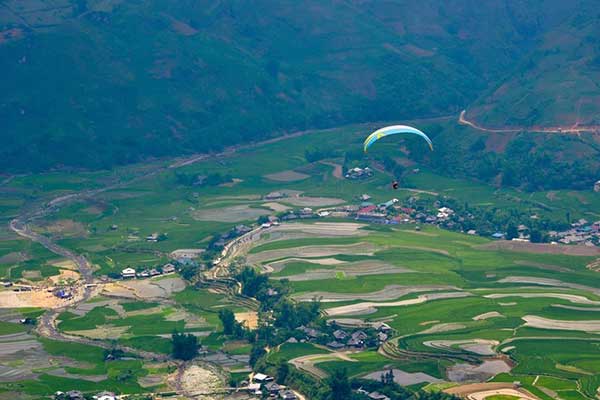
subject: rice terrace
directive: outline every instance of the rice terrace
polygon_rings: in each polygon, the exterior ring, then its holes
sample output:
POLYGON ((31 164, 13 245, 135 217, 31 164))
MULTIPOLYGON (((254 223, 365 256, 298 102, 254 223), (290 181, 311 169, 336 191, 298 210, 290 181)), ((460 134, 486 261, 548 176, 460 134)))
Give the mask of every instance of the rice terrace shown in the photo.
POLYGON ((599 4, 591 0, 401 1, 248 1, 0 0, 0 207, 0 400, 600 400, 600 85, 599 4))
MULTIPOLYGON (((320 132, 254 147, 239 157, 234 151, 172 169, 163 163, 122 169, 128 180, 82 173, 77 179, 63 178, 56 174, 16 177, 0 189, 20 206, 5 206, 3 215, 16 229, 4 231, 2 263, 6 289, 0 292, 2 308, 2 392, 33 398, 58 391, 78 390, 89 393, 103 389, 128 394, 152 393, 205 398, 250 396, 244 382, 251 371, 276 375, 276 369, 286 363, 305 379, 324 380, 343 368, 352 379, 376 382, 390 370, 397 384, 481 399, 510 396, 532 399, 592 399, 600 383, 600 284, 592 265, 600 256, 600 248, 556 244, 547 252, 518 242, 500 241, 443 227, 443 223, 421 222, 416 214, 452 201, 501 201, 520 208, 530 195, 453 181, 423 170, 409 177, 415 186, 395 191, 390 202, 384 170, 362 182, 333 178, 328 163, 307 163, 302 154, 285 158, 275 156, 281 146, 301 149, 346 135, 348 143, 356 139, 362 127, 350 127, 337 131, 320 132), (171 359, 173 331, 194 335, 202 346, 200 354, 193 362, 181 363, 171 359), (271 349, 256 361, 256 338, 272 318, 285 319, 289 312, 304 314, 317 305, 316 324, 309 319, 274 322, 279 336, 265 338, 271 349), (180 177, 220 172, 240 179, 235 186, 186 185, 180 177), (385 208, 389 224, 361 210, 371 204, 385 208), (307 177, 282 180, 276 171, 298 170, 307 177), (45 196, 37 201, 21 200, 26 193, 42 189, 45 196), (256 178, 254 160, 262 160, 261 170, 275 172, 256 178), (90 262, 92 275, 80 270, 80 255, 90 262), (233 312, 233 323, 222 314, 224 308, 233 312)), ((557 200, 550 208, 527 205, 529 212, 550 218, 559 209, 577 211, 569 203, 557 200)), ((590 204, 598 204, 600 198, 582 193, 590 204)))

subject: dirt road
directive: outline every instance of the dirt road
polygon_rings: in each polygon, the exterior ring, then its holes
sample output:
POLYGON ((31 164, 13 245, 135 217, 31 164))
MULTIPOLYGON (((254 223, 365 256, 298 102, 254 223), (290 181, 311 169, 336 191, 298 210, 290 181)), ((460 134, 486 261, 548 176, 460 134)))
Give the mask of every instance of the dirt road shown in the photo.
POLYGON ((539 133, 570 134, 578 134, 586 132, 600 132, 600 125, 580 126, 579 125, 567 126, 543 127, 537 126, 502 128, 487 128, 479 125, 475 122, 466 119, 466 110, 462 110, 459 116, 458 123, 462 125, 467 125, 477 130, 492 133, 513 133, 526 131, 539 133))

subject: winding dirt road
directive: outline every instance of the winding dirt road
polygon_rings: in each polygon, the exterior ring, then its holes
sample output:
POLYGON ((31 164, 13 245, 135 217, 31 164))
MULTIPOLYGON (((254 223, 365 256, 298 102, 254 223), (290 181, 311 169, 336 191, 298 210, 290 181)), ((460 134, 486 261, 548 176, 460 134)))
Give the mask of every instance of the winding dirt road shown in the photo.
POLYGON ((492 133, 513 133, 525 131, 542 133, 569 134, 578 134, 586 132, 600 132, 600 125, 581 126, 577 124, 569 126, 541 127, 537 126, 502 128, 487 128, 477 124, 476 122, 468 120, 466 117, 466 110, 462 110, 459 116, 458 123, 462 125, 467 125, 477 130, 492 133))

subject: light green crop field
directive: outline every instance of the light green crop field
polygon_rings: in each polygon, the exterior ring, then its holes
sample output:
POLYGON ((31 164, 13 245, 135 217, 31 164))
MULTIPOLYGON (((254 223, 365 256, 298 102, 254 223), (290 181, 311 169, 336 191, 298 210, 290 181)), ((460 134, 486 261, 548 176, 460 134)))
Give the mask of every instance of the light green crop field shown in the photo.
POLYGON ((4 391, 16 391, 35 397, 42 397, 60 390, 80 390, 84 392, 97 392, 103 390, 107 390, 131 393, 140 393, 147 390, 138 384, 138 378, 145 376, 148 372, 141 361, 135 359, 119 361, 105 361, 104 350, 98 347, 84 345, 76 343, 69 343, 40 339, 44 351, 55 357, 63 357, 69 361, 66 365, 80 364, 83 366, 64 366, 65 371, 70 374, 70 377, 62 377, 42 372, 37 378, 15 382, 3 382, 0 387, 4 391), (93 381, 85 378, 92 375, 99 376, 105 376, 105 380, 93 381))
MULTIPOLYGON (((160 256, 178 248, 202 247, 210 235, 226 231, 238 223, 250 222, 257 217, 252 212, 236 211, 234 221, 197 219, 197 215, 220 215, 231 206, 261 207, 265 202, 259 198, 272 191, 294 190, 303 192, 303 196, 338 199, 350 202, 365 191, 372 196, 374 202, 387 201, 392 196, 401 200, 411 196, 434 199, 431 195, 403 189, 391 193, 388 186, 391 177, 378 171, 372 179, 356 182, 333 177, 331 166, 318 163, 308 164, 304 158, 304 150, 308 148, 333 148, 338 156, 329 162, 341 163, 344 151, 359 149, 366 128, 359 126, 349 126, 292 138, 274 143, 239 150, 237 154, 202 161, 174 170, 163 171, 148 179, 137 180, 123 187, 102 193, 91 200, 77 202, 66 206, 46 218, 47 223, 68 220, 83 225, 86 234, 70 235, 66 232, 47 232, 59 238, 59 243, 88 255, 98 267, 97 274, 119 271, 126 266, 157 265, 166 260, 160 256), (207 175, 212 173, 229 175, 241 181, 231 186, 185 186, 177 182, 176 174, 207 175), (307 179, 296 181, 276 181, 269 179, 265 175, 290 170, 299 171, 308 175, 307 179), (169 239, 158 243, 147 243, 143 238, 153 232, 166 233, 169 239), (119 228, 112 230, 114 224, 119 228)), ((509 189, 501 189, 467 180, 443 177, 423 170, 406 178, 406 185, 421 190, 429 191, 474 205, 514 208, 544 216, 563 219, 567 210, 574 219, 596 213, 600 208, 600 195, 589 192, 555 192, 550 196, 546 193, 524 193, 509 189)), ((68 175, 57 173, 18 177, 8 184, 10 189, 35 199, 50 198, 58 193, 100 187, 103 183, 117 180, 123 182, 148 167, 130 166, 110 172, 82 173, 68 175)), ((377 152, 393 156, 397 149, 392 144, 383 144, 377 152)), ((276 202, 290 206, 288 198, 276 202)), ((358 165, 367 165, 370 161, 366 160, 358 165)), ((415 243, 424 238, 416 236, 415 243)), ((14 214, 14 209, 3 216, 14 214)), ((154 166, 166 164, 158 161, 154 166)))
MULTIPOLYGON (((398 226, 391 229, 370 230, 367 236, 339 239, 321 239, 323 249, 339 240, 344 244, 368 242, 382 249, 369 256, 359 258, 406 268, 410 272, 358 276, 351 279, 308 279, 313 270, 340 268, 340 264, 323 266, 313 262, 292 261, 273 275, 289 277, 296 296, 305 299, 321 296, 323 308, 337 318, 357 318, 368 321, 385 321, 394 328, 396 337, 393 341, 398 350, 412 354, 407 357, 395 357, 391 354, 361 353, 351 356, 359 362, 327 361, 316 365, 327 372, 344 367, 353 377, 392 367, 408 372, 425 372, 434 377, 445 379, 448 368, 461 362, 457 357, 466 356, 484 359, 503 354, 512 360, 511 377, 517 381, 522 376, 543 376, 532 390, 542 388, 565 391, 565 397, 587 396, 581 385, 599 372, 600 328, 594 328, 600 321, 599 304, 600 284, 595 273, 584 266, 594 258, 556 254, 536 254, 487 249, 487 239, 430 228, 416 232, 408 226, 398 226), (485 358, 464 345, 482 341, 491 343, 485 358), (413 289, 418 292, 389 297, 395 286, 413 289), (447 298, 435 294, 456 292, 465 297, 447 298), (541 325, 534 319, 531 324, 524 319, 534 316, 547 322, 541 325), (416 301, 419 296, 432 295, 424 301, 416 301)), ((261 244, 250 251, 255 255, 267 251, 318 245, 319 237, 308 239, 281 239, 261 244)), ((350 255, 331 255, 344 263, 353 260, 350 255)))
MULTIPOLYGON (((592 398, 600 375, 600 312, 600 282, 598 273, 585 268, 594 258, 559 254, 543 254, 489 249, 490 239, 424 226, 418 232, 413 225, 375 226, 363 227, 359 235, 322 237, 313 233, 286 238, 285 234, 264 239, 246 255, 248 260, 271 251, 284 266, 271 276, 288 279, 296 299, 322 298, 321 309, 333 318, 353 318, 368 321, 385 320, 395 330, 390 352, 367 351, 351 355, 355 362, 339 360, 317 364, 326 373, 344 367, 355 377, 390 367, 412 373, 423 372, 437 379, 449 379, 449 371, 466 360, 510 359, 510 372, 485 377, 498 380, 521 380, 528 389, 545 400, 549 398, 540 388, 556 391, 563 400, 592 398), (306 246, 326 249, 328 256, 289 256, 285 254, 306 246), (488 341, 492 354, 483 356, 467 346, 478 340, 488 341), (338 260, 336 264, 318 264, 325 258, 338 260), (328 279, 310 277, 329 272, 328 279), (363 250, 343 250, 361 246, 363 250)), ((389 187, 391 176, 377 170, 373 178, 355 182, 333 177, 333 166, 306 162, 304 151, 308 148, 333 148, 336 154, 325 161, 342 165, 345 151, 360 149, 366 128, 352 125, 252 147, 175 169, 166 168, 145 179, 133 179, 144 170, 170 164, 169 160, 93 173, 56 173, 16 177, 5 185, 0 202, 0 221, 5 225, 23 209, 44 203, 56 196, 104 186, 109 183, 125 182, 121 187, 70 203, 33 223, 34 230, 87 257, 95 266, 97 276, 120 272, 124 267, 152 267, 169 261, 169 253, 177 249, 205 248, 212 236, 224 233, 239 224, 253 224, 269 202, 297 209, 307 204, 316 210, 330 203, 357 204, 357 196, 367 192, 375 202, 414 197, 432 204, 438 195, 475 206, 516 210, 563 221, 567 212, 574 218, 594 219, 600 209, 600 193, 568 191, 529 193, 438 175, 424 169, 405 178, 406 187, 393 192, 389 187), (231 185, 197 186, 182 184, 177 175, 206 176, 216 172, 237 179, 231 185), (265 175, 290 171, 307 175, 304 180, 275 180, 265 175), (288 198, 270 201, 261 198, 272 191, 294 191, 288 198), (166 240, 151 244, 144 238, 153 233, 166 233, 166 240)), ((143 350, 166 354, 172 350, 167 337, 175 330, 203 333, 199 341, 213 351, 227 346, 217 312, 224 307, 237 311, 249 311, 220 294, 190 287, 171 296, 168 306, 155 298, 136 302, 119 300, 116 308, 102 304, 80 315, 68 310, 60 315, 59 329, 65 332, 112 330, 115 342, 143 350)), ((60 272, 51 262, 59 258, 41 246, 0 231, 0 278, 41 281, 60 272)), ((39 378, 22 382, 25 393, 40 395, 80 386, 91 391, 111 385, 126 367, 136 378, 148 373, 140 361, 123 364, 106 364, 93 350, 94 358, 86 361, 89 371, 71 370, 72 374, 108 374, 107 382, 92 383, 41 374, 39 378)), ((323 349, 305 343, 294 345, 286 344, 268 354, 270 362, 287 361, 303 355, 324 353, 323 349)), ((135 378, 115 383, 124 394, 142 391, 135 378)), ((68 349, 45 341, 46 352, 77 359, 68 349)), ((381 154, 395 156, 398 150, 394 143, 380 146, 381 154)), ((230 355, 248 354, 248 345, 227 348, 230 355)), ((1 325, 8 334, 19 326, 1 325)), ((373 161, 367 159, 353 163, 365 166, 373 161)), ((356 221, 327 219, 330 223, 356 221)))

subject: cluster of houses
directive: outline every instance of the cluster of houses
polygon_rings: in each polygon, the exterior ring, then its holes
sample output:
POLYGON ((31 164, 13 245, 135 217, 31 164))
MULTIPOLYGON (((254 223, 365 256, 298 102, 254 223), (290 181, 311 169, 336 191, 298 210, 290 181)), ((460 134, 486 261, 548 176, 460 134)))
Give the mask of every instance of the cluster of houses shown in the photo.
POLYGON ((374 343, 379 346, 384 342, 388 340, 393 329, 387 324, 382 322, 378 322, 372 327, 376 330, 371 334, 362 330, 357 330, 353 332, 349 332, 343 329, 337 329, 331 335, 333 340, 327 343, 326 346, 332 350, 349 349, 363 349, 370 343, 374 343))
MULTIPOLYGON (((55 392, 54 396, 54 400, 85 400, 90 398, 86 396, 80 391, 73 390, 66 392, 59 391, 55 392)), ((121 397, 115 394, 115 393, 107 391, 103 391, 91 397, 94 400, 117 400, 121 397)))
POLYGON ((362 194, 359 198, 360 204, 343 205, 335 207, 323 209, 316 211, 307 207, 295 210, 291 210, 280 218, 284 221, 297 219, 322 218, 330 217, 337 218, 352 218, 356 220, 371 223, 387 224, 416 223, 420 222, 430 224, 435 224, 450 223, 455 211, 447 207, 439 207, 436 212, 432 213, 417 212, 415 209, 402 206, 398 199, 394 198, 382 203, 377 204, 370 202, 371 198, 368 194, 362 194))
POLYGON ((286 221, 298 219, 305 219, 316 218, 323 215, 318 214, 314 212, 312 208, 306 207, 296 210, 291 210, 287 213, 281 217, 281 220, 286 221))
POLYGON ((167 274, 174 273, 176 270, 174 264, 168 263, 159 268, 145 269, 138 271, 130 267, 126 268, 121 271, 121 275, 122 279, 147 278, 167 274))
POLYGON ((414 222, 414 220, 408 213, 415 210, 402 208, 399 204, 399 200, 394 198, 384 203, 376 204, 370 202, 371 198, 368 194, 364 194, 359 197, 360 205, 346 205, 318 211, 314 216, 323 217, 350 218, 365 222, 387 224, 392 224, 414 222))
POLYGON ((229 231, 221 235, 215 243, 215 246, 219 247, 223 247, 228 241, 252 231, 252 228, 246 225, 240 224, 235 227, 229 231))
POLYGON ((373 176, 373 171, 371 168, 367 167, 364 168, 356 167, 348 170, 345 175, 344 175, 346 179, 355 180, 359 180, 368 178, 373 176))
POLYGON ((565 244, 577 244, 596 245, 600 244, 600 221, 590 222, 584 219, 581 219, 571 224, 571 228, 567 230, 559 232, 555 231, 550 231, 549 234, 552 240, 565 244))
POLYGON ((313 328, 302 326, 297 329, 306 336, 299 340, 295 337, 288 338, 287 343, 308 342, 316 342, 324 344, 329 348, 333 350, 348 350, 353 349, 358 350, 370 347, 378 346, 389 339, 392 333, 392 328, 384 322, 377 322, 372 325, 372 329, 347 329, 339 328, 329 333, 318 330, 313 328))
POLYGON ((252 376, 251 383, 243 382, 244 385, 247 384, 246 389, 251 394, 264 398, 287 400, 294 400, 298 399, 297 395, 292 391, 283 386, 278 384, 273 377, 262 373, 256 373, 252 376))

